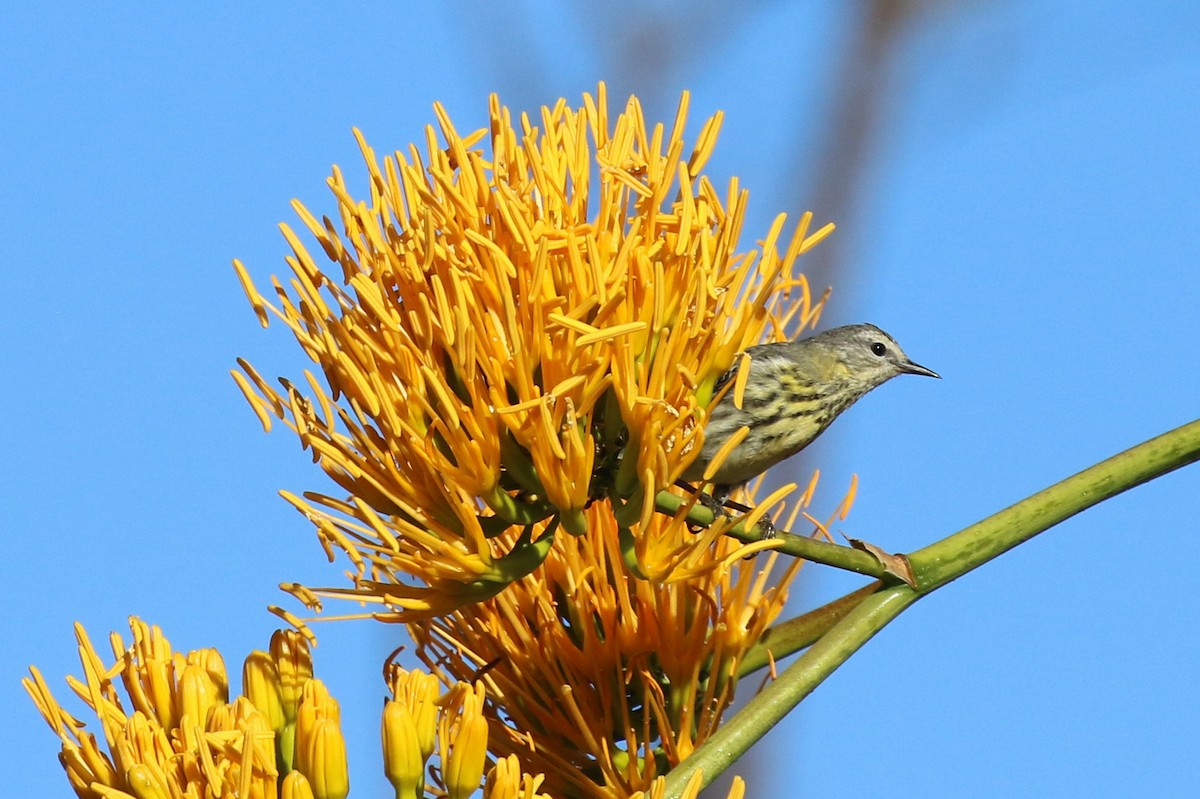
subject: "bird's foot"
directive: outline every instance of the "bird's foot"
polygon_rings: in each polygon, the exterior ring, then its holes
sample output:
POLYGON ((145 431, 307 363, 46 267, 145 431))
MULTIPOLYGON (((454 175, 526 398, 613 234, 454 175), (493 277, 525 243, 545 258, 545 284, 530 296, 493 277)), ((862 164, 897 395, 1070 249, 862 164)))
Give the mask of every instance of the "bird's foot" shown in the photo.
MULTIPOLYGON (((731 511, 744 515, 754 511, 753 507, 728 499, 734 487, 730 485, 714 485, 711 494, 704 492, 689 484, 680 481, 679 486, 696 495, 699 503, 710 510, 715 517, 720 516, 727 518, 732 518, 731 511)), ((768 540, 774 537, 778 531, 770 518, 764 517, 757 522, 757 529, 761 531, 760 540, 768 540)))
POLYGON ((731 514, 726 506, 728 496, 731 490, 730 486, 714 486, 712 493, 707 493, 685 481, 679 480, 675 485, 695 495, 698 503, 709 510, 715 518, 720 517, 730 518, 731 514))
MULTIPOLYGON (((777 530, 772 520, 768 517, 764 515, 756 524, 757 529, 761 531, 760 540, 768 540, 775 537, 777 530)), ((725 500, 724 505, 727 515, 729 510, 736 511, 744 516, 754 510, 754 508, 731 500, 725 500)))
POLYGON ((728 518, 731 516, 728 505, 728 490, 722 491, 723 486, 714 487, 713 493, 698 492, 697 496, 700 503, 714 514, 714 517, 721 516, 728 518))

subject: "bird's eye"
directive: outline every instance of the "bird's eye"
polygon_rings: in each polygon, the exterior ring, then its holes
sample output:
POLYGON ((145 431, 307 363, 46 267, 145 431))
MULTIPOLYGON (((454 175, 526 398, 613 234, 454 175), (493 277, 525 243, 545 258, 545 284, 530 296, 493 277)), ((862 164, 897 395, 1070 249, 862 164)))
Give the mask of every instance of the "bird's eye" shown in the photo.
POLYGON ((871 350, 873 354, 877 356, 882 357, 887 353, 887 347, 882 343, 876 342, 871 345, 871 350))

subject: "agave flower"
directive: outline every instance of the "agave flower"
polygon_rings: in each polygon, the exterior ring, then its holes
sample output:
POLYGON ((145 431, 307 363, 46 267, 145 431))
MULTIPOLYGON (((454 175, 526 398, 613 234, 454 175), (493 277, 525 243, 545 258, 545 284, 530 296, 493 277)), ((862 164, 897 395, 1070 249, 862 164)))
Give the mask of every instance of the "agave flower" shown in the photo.
MULTIPOLYGON (((213 648, 184 653, 174 650, 160 629, 131 617, 132 645, 112 634, 114 662, 106 665, 81 626, 75 628, 85 676, 67 679, 71 688, 98 719, 102 740, 63 707, 36 668, 22 682, 45 719, 61 738, 61 761, 75 793, 83 799, 270 799, 345 799, 350 789, 339 705, 314 675, 309 640, 295 630, 275 631, 268 650, 252 652, 243 662, 243 695, 229 701, 230 682, 221 655, 213 648)), ((392 668, 382 724, 386 772, 400 798, 426 796, 425 766, 436 750, 440 765, 430 786, 442 796, 465 799, 483 789, 484 799, 550 799, 537 790, 544 778, 527 774, 516 755, 488 763, 487 724, 481 715, 486 693, 460 682, 443 694, 435 676, 392 668)))
POLYGON ((125 799, 129 797, 274 797, 281 794, 290 799, 342 799, 348 793, 348 773, 337 704, 313 677, 307 640, 294 631, 276 631, 269 651, 255 652, 247 659, 243 677, 245 694, 229 701, 229 681, 221 654, 212 648, 184 653, 175 651, 159 629, 131 617, 132 643, 127 646, 116 632, 110 637, 115 661, 106 666, 81 625, 75 625, 84 678, 68 678, 68 685, 98 718, 102 739, 86 730, 86 725, 63 708, 36 667, 22 682, 45 719, 61 740, 60 760, 75 791, 82 799, 125 799))
POLYGON ((665 525, 654 519, 654 498, 672 486, 695 456, 715 384, 745 347, 813 322, 820 311, 795 263, 830 227, 810 233, 807 214, 784 243, 784 217, 777 218, 756 252, 737 250, 747 196, 734 179, 722 195, 702 172, 715 143, 721 115, 707 121, 690 153, 682 142, 689 98, 684 95, 672 130, 647 129, 635 98, 611 121, 603 86, 577 110, 561 102, 517 124, 493 96, 488 127, 462 137, 439 105, 423 154, 415 147, 380 159, 356 131, 369 174, 369 200, 355 200, 337 168, 330 180, 341 225, 294 205, 329 266, 322 268, 294 230, 284 225, 293 276, 287 284, 274 280, 274 303, 259 293, 241 262, 234 265, 264 326, 273 314, 287 325, 321 372, 273 387, 244 361, 235 377, 267 428, 275 417, 289 425, 344 494, 284 495, 316 524, 327 551, 342 550, 355 568, 352 587, 317 592, 381 605, 377 617, 400 621, 434 617, 493 595, 543 563, 559 530, 578 536, 613 527, 623 539, 624 563, 658 583, 684 579, 726 561, 709 555, 712 544, 731 524, 723 519, 699 537, 686 524, 687 505, 665 525))
MULTIPOLYGON (((830 229, 810 233, 807 214, 785 240, 782 215, 753 252, 737 249, 747 197, 734 180, 720 193, 702 172, 715 144, 720 115, 705 122, 690 153, 682 142, 689 100, 685 93, 672 129, 647 128, 635 98, 611 121, 603 86, 577 110, 563 102, 517 124, 493 96, 488 128, 461 136, 440 106, 424 147, 379 158, 356 131, 371 182, 369 200, 355 200, 338 169, 331 179, 341 226, 295 206, 330 267, 323 267, 286 225, 293 279, 274 282, 274 302, 260 295, 240 262, 237 271, 264 325, 272 315, 286 322, 322 374, 273 388, 246 362, 235 376, 267 427, 275 417, 287 423, 345 494, 284 495, 316 524, 328 551, 342 549, 356 568, 349 588, 291 589, 314 607, 319 595, 373 603, 376 618, 408 623, 425 663, 445 681, 488 686, 481 712, 491 729, 495 757, 522 756, 554 795, 627 796, 646 789, 714 730, 732 698, 741 657, 779 613, 796 564, 768 583, 774 560, 745 565, 741 559, 772 542, 742 545, 724 536, 734 522, 723 518, 699 531, 685 521, 694 496, 671 515, 655 514, 655 497, 672 487, 697 453, 716 382, 745 347, 812 323, 819 312, 796 260, 830 229)), ((790 486, 763 501, 753 518, 779 507, 790 486)))

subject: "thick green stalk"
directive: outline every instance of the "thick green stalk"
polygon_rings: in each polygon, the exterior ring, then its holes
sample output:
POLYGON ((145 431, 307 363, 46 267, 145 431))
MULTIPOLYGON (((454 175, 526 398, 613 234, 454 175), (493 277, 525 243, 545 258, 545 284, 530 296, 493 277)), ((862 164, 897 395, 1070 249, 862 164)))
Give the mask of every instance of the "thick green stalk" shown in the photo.
POLYGON ((1129 489, 1200 459, 1200 420, 1196 420, 1109 458, 959 532, 910 554, 908 558, 918 590, 924 593, 934 590, 1075 514, 1129 489))
POLYGON ((740 678, 809 646, 816 642, 868 597, 880 590, 883 584, 879 581, 873 581, 867 585, 802 615, 771 627, 746 654, 739 663, 738 674, 740 678))
POLYGON ((920 596, 906 584, 883 589, 864 600, 828 633, 810 647, 774 681, 748 702, 731 722, 722 727, 689 757, 667 775, 664 797, 674 799, 680 795, 693 771, 702 770, 704 785, 708 784, 732 764, 862 645, 920 596))
POLYGON ((961 531, 908 556, 916 586, 894 585, 881 588, 851 610, 733 718, 668 775, 665 799, 678 797, 691 774, 700 768, 707 786, 863 644, 916 600, 1069 517, 1122 492, 1200 459, 1200 419, 1118 454, 961 531))

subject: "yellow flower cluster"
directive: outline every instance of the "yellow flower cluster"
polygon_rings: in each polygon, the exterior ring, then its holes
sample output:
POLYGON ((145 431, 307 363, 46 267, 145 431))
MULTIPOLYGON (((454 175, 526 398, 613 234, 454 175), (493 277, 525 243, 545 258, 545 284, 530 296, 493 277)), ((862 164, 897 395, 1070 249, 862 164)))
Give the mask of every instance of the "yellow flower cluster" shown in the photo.
MULTIPOLYGON (((487 128, 461 136, 439 106, 425 146, 379 158, 358 135, 369 175, 369 198, 355 199, 337 168, 330 181, 341 225, 294 206, 333 269, 322 268, 294 231, 284 226, 293 277, 264 298, 239 262, 237 272, 264 326, 273 314, 287 325, 322 373, 274 388, 244 361, 235 376, 265 426, 283 420, 346 495, 284 495, 316 524, 328 553, 342 549, 356 569, 349 588, 289 588, 313 608, 321 595, 373 603, 375 618, 408 623, 424 662, 447 683, 486 684, 491 752, 532 765, 552 795, 623 796, 646 790, 715 730, 733 697, 741 658, 779 614, 796 563, 770 584, 773 557, 760 566, 741 559, 773 544, 742 545, 727 537, 730 518, 699 530, 687 522, 692 495, 671 516, 655 512, 655 498, 674 484, 696 455, 716 382, 745 347, 813 323, 821 309, 795 265, 829 228, 809 233, 809 215, 786 238, 781 215, 754 251, 737 250, 747 198, 735 180, 721 193, 702 172, 715 144, 720 116, 706 121, 690 153, 683 141, 688 95, 670 129, 646 126, 636 98, 611 120, 603 86, 578 109, 561 102, 517 123, 493 96, 487 128)), ((756 514, 779 516, 789 485, 762 502, 756 514)), ((792 525, 811 487, 785 522, 792 525)))
POLYGON ((22 682, 45 719, 61 739, 61 759, 71 785, 82 799, 248 799, 252 797, 296 799, 344 799, 349 789, 345 748, 339 725, 339 706, 313 676, 308 641, 295 631, 276 631, 268 651, 254 652, 246 659, 243 675, 245 694, 229 701, 229 682, 222 657, 214 648, 176 653, 160 630, 134 618, 130 620, 133 641, 128 647, 116 633, 110 636, 115 662, 106 667, 81 626, 75 626, 84 678, 67 678, 71 688, 98 718, 104 743, 61 706, 36 668, 22 682))
MULTIPOLYGON (((425 672, 390 666, 388 678, 394 696, 385 704, 382 733, 385 770, 399 799, 419 799, 431 794, 449 799, 469 799, 483 786, 483 799, 550 799, 554 796, 586 794, 543 792, 547 777, 523 772, 521 767, 530 754, 526 751, 493 756, 495 749, 489 745, 488 692, 479 681, 473 687, 459 680, 443 693, 438 678, 425 672), (428 768, 432 754, 438 754, 439 768, 428 768), (427 785, 427 775, 433 775, 432 785, 427 785)), ((619 794, 633 799, 662 799, 665 781, 659 777, 646 790, 619 794)), ((683 792, 681 799, 694 799, 700 792, 699 778, 683 792)), ((737 779, 727 799, 742 799, 745 786, 737 779)))
MULTIPOLYGON (((472 687, 462 682, 455 683, 445 695, 441 693, 439 679, 429 674, 391 666, 388 674, 394 697, 385 704, 382 729, 385 770, 399 797, 425 797, 427 766, 435 751, 441 764, 438 790, 451 799, 466 799, 478 790, 489 762, 488 723, 484 715, 486 692, 480 683, 472 687)), ((495 761, 486 777, 484 795, 490 799, 550 799, 538 790, 544 778, 523 773, 516 754, 495 761)))
MULTIPOLYGON (((493 754, 515 756, 545 778, 548 792, 556 796, 622 797, 652 788, 655 780, 681 761, 716 730, 734 696, 742 658, 782 610, 786 588, 800 563, 791 561, 775 584, 767 584, 777 556, 768 554, 765 565, 738 560, 730 569, 705 571, 700 578, 663 583, 623 575, 618 535, 595 513, 593 535, 561 541, 541 568, 492 599, 435 619, 410 623, 409 629, 427 666, 447 681, 475 677, 488 689, 493 754)), ((714 556, 736 554, 737 544, 727 539, 713 543, 714 556)))
MULTIPOLYGON (((159 629, 132 618, 132 646, 112 634, 115 663, 105 666, 81 626, 75 627, 85 677, 67 679, 70 687, 96 715, 104 735, 104 745, 58 702, 35 667, 22 683, 62 743, 61 759, 72 787, 82 799, 345 799, 350 791, 338 704, 313 675, 309 643, 296 631, 276 631, 268 651, 251 652, 243 667, 244 695, 228 702, 229 685, 223 660, 215 649, 176 653, 159 629), (132 710, 125 709, 118 684, 124 690, 132 710)), ((381 726, 385 769, 399 799, 420 799, 432 793, 452 799, 467 799, 482 790, 483 799, 552 799, 540 789, 546 778, 525 773, 517 753, 490 759, 485 687, 458 682, 444 693, 436 676, 390 666, 387 673, 392 696, 385 704, 381 726), (441 768, 429 768, 435 752, 441 768)), ((632 794, 635 799, 661 798, 664 784, 660 778, 647 793, 632 794)), ((700 789, 698 780, 683 799, 694 799, 700 789)), ((739 783, 729 799, 741 798, 739 783)))
POLYGON ((292 229, 284 225, 293 275, 286 285, 274 279, 274 303, 258 291, 241 263, 234 264, 264 326, 272 314, 285 323, 323 374, 273 387, 244 361, 235 377, 267 428, 275 417, 288 424, 346 496, 284 494, 316 524, 327 551, 344 550, 357 572, 353 589, 325 593, 381 604, 379 616, 404 621, 440 615, 493 595, 543 562, 559 529, 581 536, 601 517, 615 520, 628 545, 626 563, 652 580, 679 579, 679 562, 708 563, 709 538, 691 535, 682 510, 665 525, 654 523, 654 496, 672 486, 696 454, 714 384, 746 346, 813 322, 820 310, 795 262, 832 227, 809 233, 808 214, 786 240, 780 215, 756 252, 737 250, 747 196, 734 179, 722 194, 702 172, 715 144, 720 116, 706 122, 692 151, 685 149, 686 93, 671 131, 647 128, 635 98, 611 121, 603 86, 577 110, 560 103, 517 124, 493 96, 488 127, 463 137, 438 106, 438 129, 428 128, 424 154, 415 147, 380 160, 359 136, 369 175, 369 199, 355 200, 336 167, 331 182, 343 233, 296 202, 295 209, 335 270, 323 269, 292 229))

